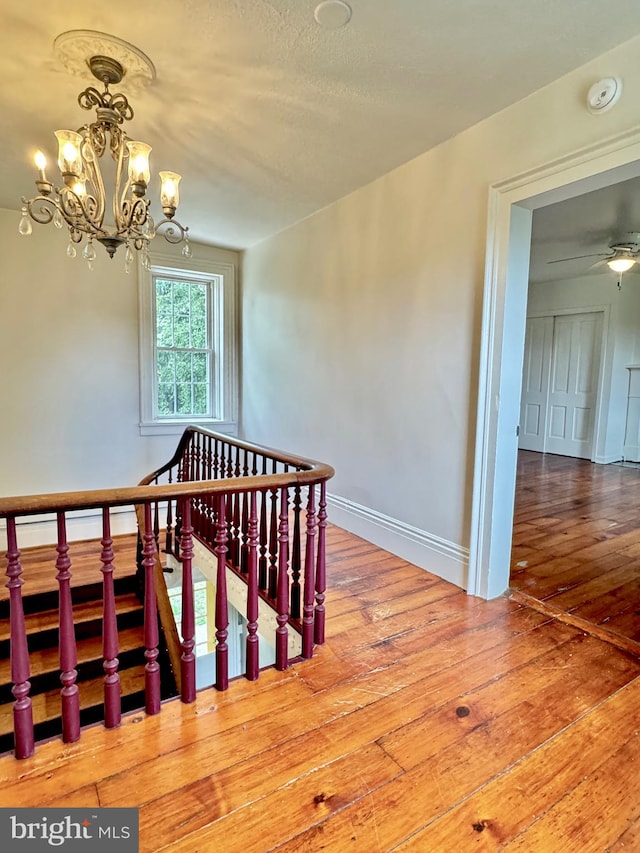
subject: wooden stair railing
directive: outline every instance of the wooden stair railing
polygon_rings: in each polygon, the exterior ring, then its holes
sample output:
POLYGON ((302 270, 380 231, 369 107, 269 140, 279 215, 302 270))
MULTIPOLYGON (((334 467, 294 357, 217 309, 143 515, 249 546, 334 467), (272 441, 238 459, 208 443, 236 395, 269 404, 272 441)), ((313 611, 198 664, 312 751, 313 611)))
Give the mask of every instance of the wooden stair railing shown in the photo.
MULTIPOLYGON (((278 626, 275 633, 276 668, 283 669, 288 665, 288 627, 301 633, 302 658, 311 657, 314 644, 324 643, 326 482, 334 471, 328 466, 283 452, 191 426, 184 433, 171 460, 146 477, 140 485, 211 481, 228 486, 224 493, 217 490, 193 498, 190 502, 172 501, 154 505, 153 526, 160 551, 160 514, 165 513, 163 551, 183 561, 185 542, 190 550, 192 536, 216 556, 217 621, 216 686, 223 690, 228 682, 226 568, 234 572, 247 585, 246 614, 247 623, 246 678, 257 679, 259 670, 257 624, 259 598, 275 611, 278 626), (185 527, 185 512, 189 511, 189 525, 185 527), (303 488, 307 499, 303 508, 303 488)), ((172 662, 185 653, 178 646, 178 632, 171 624, 173 617, 167 598, 165 632, 172 662)), ((193 607, 193 593, 190 579, 182 589, 183 623, 193 607)), ((183 624, 183 636, 192 635, 191 625, 183 624)), ((191 572, 191 552, 187 568, 191 572)))
POLYGON ((66 535, 66 515, 73 510, 100 510, 102 517, 102 539, 96 553, 96 570, 102 574, 102 636, 104 725, 109 728, 119 725, 122 710, 119 665, 120 642, 114 604, 114 574, 116 570, 110 528, 110 510, 115 507, 134 506, 141 522, 141 572, 144 582, 144 692, 146 713, 155 714, 161 710, 158 619, 158 603, 163 614, 163 574, 158 552, 160 510, 166 509, 163 533, 165 550, 180 557, 182 573, 182 624, 179 634, 174 628, 173 643, 179 637, 179 659, 174 647, 172 660, 183 703, 195 701, 194 599, 191 569, 194 536, 214 552, 217 565, 216 606, 216 687, 221 690, 228 688, 228 603, 226 593, 226 572, 230 568, 247 583, 247 679, 257 679, 259 670, 257 626, 258 598, 264 598, 276 611, 276 669, 285 669, 289 664, 287 646, 289 624, 302 632, 302 657, 311 657, 314 645, 324 642, 326 482, 334 473, 331 466, 194 428, 187 428, 172 459, 135 487, 0 498, 0 518, 6 518, 11 682, 13 698, 13 723, 16 759, 30 757, 35 749, 30 657, 23 604, 23 586, 29 587, 30 577, 24 575, 17 533, 19 520, 54 512, 58 521, 57 559, 52 567, 59 589, 58 625, 59 633, 60 703, 63 741, 72 743, 81 736, 78 695, 84 688, 77 678, 77 647, 72 590, 73 562, 66 535), (302 510, 302 494, 306 491, 306 509, 302 510))

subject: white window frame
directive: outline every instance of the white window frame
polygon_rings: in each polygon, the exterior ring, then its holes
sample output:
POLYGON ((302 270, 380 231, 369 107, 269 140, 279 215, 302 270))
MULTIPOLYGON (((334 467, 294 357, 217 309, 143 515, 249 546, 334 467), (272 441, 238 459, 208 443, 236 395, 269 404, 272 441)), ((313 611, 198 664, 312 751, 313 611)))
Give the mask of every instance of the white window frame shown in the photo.
POLYGON ((140 435, 180 434, 188 424, 194 424, 236 436, 238 421, 238 351, 236 266, 231 263, 193 257, 189 259, 162 254, 154 251, 151 255, 150 269, 145 270, 140 261, 138 268, 140 320, 140 435), (213 363, 211 372, 213 417, 178 416, 171 418, 157 416, 155 361, 156 356, 154 280, 157 276, 173 280, 202 281, 211 283, 210 321, 209 335, 213 345, 213 363))

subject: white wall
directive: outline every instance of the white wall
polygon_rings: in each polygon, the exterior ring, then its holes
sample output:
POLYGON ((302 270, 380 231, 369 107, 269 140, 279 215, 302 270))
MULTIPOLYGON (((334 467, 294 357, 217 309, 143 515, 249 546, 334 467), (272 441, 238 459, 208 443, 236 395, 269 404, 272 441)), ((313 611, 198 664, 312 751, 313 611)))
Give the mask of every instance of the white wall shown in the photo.
POLYGON ((609 462, 619 460, 623 457, 629 380, 628 365, 634 362, 636 342, 640 334, 640 276, 633 274, 623 275, 622 288, 618 291, 616 274, 609 273, 551 282, 530 284, 527 311, 530 316, 570 310, 580 311, 590 307, 601 306, 609 308, 605 320, 605 345, 602 362, 601 402, 602 406, 602 425, 595 450, 595 462, 609 462))
POLYGON ((632 127, 640 121, 638 51, 640 39, 635 39, 245 253, 243 280, 243 431, 255 440, 313 455, 336 466, 331 518, 433 571, 466 586, 467 578, 480 333, 489 186, 632 127), (615 73, 624 78, 625 92, 617 108, 602 116, 590 116, 584 107, 584 95, 593 81, 615 73))
MULTIPOLYGON (((132 485, 171 456, 180 436, 140 436, 138 294, 137 273, 125 274, 123 256, 110 260, 101 247, 92 273, 81 258, 67 259, 65 234, 50 226, 33 225, 33 233, 28 239, 17 235, 18 211, 0 210, 0 363, 2 367, 0 433, 0 496, 132 485)), ((193 244, 194 258, 237 260, 237 254, 193 244)), ((180 249, 174 249, 179 266, 180 249)))

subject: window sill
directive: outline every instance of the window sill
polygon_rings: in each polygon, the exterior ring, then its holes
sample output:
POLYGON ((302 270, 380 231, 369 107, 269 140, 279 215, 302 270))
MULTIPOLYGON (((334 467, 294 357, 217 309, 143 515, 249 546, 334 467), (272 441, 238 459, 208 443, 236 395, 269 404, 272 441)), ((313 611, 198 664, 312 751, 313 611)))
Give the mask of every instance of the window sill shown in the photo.
POLYGON ((206 420, 182 420, 180 421, 162 421, 144 422, 139 424, 139 432, 141 436, 164 435, 181 435, 188 426, 198 426, 203 428, 233 436, 237 436, 238 432, 238 424, 234 421, 206 420))

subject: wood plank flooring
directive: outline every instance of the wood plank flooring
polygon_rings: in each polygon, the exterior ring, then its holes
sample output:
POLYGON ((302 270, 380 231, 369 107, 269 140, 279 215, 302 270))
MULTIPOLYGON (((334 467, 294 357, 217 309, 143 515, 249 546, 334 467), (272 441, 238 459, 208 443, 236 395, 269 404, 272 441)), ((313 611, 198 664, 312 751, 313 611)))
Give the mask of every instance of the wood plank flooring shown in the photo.
POLYGON ((596 465, 587 460, 523 451, 519 451, 511 571, 511 587, 532 600, 520 598, 535 606, 535 600, 543 602, 546 613, 561 615, 576 626, 591 630, 591 625, 597 626, 599 635, 632 651, 640 652, 640 469, 615 465, 596 465))
POLYGON ((168 701, 159 716, 128 715, 119 730, 88 729, 74 746, 55 741, 40 746, 34 758, 19 762, 12 757, 0 758, 0 806, 137 806, 140 810, 140 850, 146 853, 169 850, 193 853, 315 853, 319 851, 367 853, 460 853, 496 850, 575 853, 615 853, 638 849, 640 831, 640 730, 640 659, 576 628, 505 597, 489 602, 480 600, 331 525, 328 530, 327 642, 315 658, 280 673, 267 669, 256 683, 238 679, 225 694, 204 689, 192 706, 168 701))

